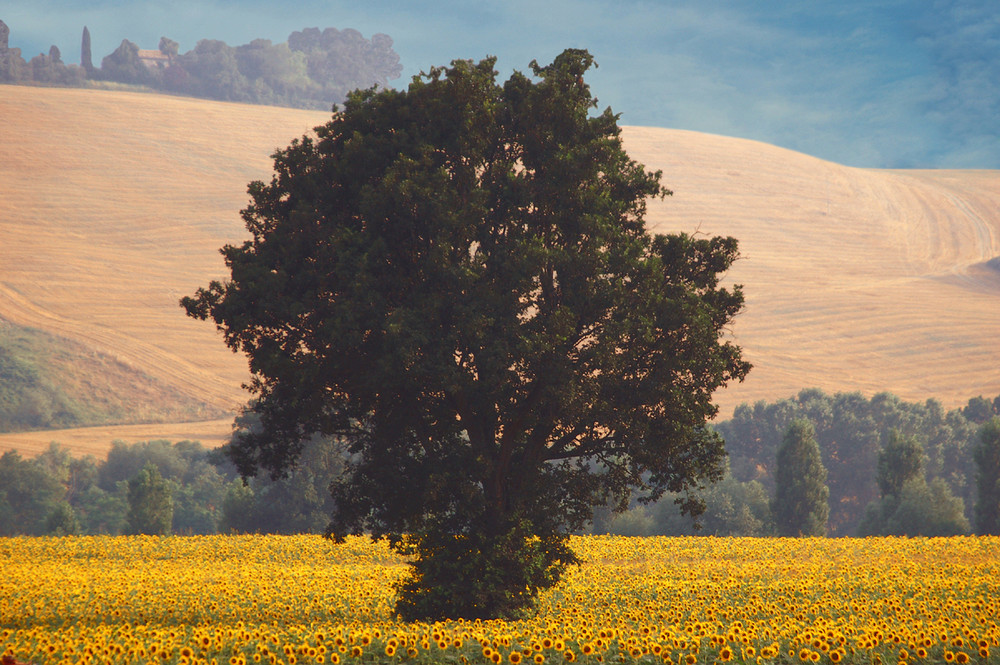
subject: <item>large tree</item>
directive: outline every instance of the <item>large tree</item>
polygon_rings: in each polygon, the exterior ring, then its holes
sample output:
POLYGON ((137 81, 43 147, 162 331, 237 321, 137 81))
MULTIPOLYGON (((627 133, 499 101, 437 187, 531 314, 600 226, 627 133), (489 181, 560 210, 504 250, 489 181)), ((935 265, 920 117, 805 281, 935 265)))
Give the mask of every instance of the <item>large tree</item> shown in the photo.
POLYGON ((277 475, 293 463, 312 432, 341 436, 354 456, 333 491, 337 504, 329 530, 335 538, 367 532, 417 556, 411 576, 399 589, 397 608, 405 617, 511 617, 530 605, 538 591, 554 584, 573 557, 565 535, 590 520, 594 505, 680 492, 683 508, 698 511, 697 487, 720 476, 725 454, 722 439, 704 426, 716 413, 712 392, 750 371, 738 348, 723 337, 744 302, 741 289, 720 287, 720 278, 739 254, 734 238, 649 235, 643 223, 647 199, 668 194, 655 174, 626 156, 615 113, 593 113, 596 103, 583 77, 593 63, 587 51, 566 50, 549 67, 531 63, 534 78, 515 72, 502 86, 496 82, 495 60, 458 61, 415 78, 408 89, 356 92, 330 122, 276 154, 273 180, 250 184, 251 204, 242 212, 252 239, 222 250, 232 276, 182 300, 190 316, 214 319, 231 347, 249 356, 254 397, 263 432, 237 441, 230 453, 244 475, 265 469, 277 475))

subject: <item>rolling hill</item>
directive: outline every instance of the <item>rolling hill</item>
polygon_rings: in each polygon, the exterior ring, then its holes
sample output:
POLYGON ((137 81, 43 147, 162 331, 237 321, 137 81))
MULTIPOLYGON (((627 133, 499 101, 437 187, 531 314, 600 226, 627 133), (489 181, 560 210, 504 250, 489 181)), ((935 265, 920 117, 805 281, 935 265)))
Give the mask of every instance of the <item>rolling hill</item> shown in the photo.
MULTIPOLYGON (((211 324, 187 319, 177 300, 226 273, 218 248, 247 237, 238 212, 247 203, 246 183, 270 177, 270 154, 329 118, 327 113, 214 102, 128 92, 0 86, 0 336, 27 331, 58 341, 58 362, 43 354, 36 362, 74 403, 93 404, 99 428, 0 435, 0 447, 32 454, 56 439, 77 453, 104 451, 112 439, 195 438, 214 445, 225 437, 233 414, 245 400, 246 362, 228 350, 211 324)), ((1000 394, 1000 171, 890 171, 850 168, 753 141, 669 129, 625 127, 628 153, 651 169, 659 169, 673 196, 650 204, 648 219, 651 229, 737 236, 743 256, 727 277, 745 287, 747 307, 730 332, 755 367, 746 382, 729 388, 717 397, 724 419, 738 403, 787 397, 808 386, 835 391, 892 392, 907 400, 938 399, 948 407, 961 406, 971 396, 1000 394)))

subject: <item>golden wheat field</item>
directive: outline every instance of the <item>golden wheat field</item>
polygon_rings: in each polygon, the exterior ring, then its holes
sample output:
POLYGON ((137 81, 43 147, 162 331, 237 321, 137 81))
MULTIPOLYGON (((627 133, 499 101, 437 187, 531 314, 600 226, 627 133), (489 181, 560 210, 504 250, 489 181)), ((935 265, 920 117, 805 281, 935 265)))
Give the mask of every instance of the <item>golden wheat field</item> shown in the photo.
MULTIPOLYGON (((185 423, 183 432, 208 441, 222 440, 230 429, 224 420, 249 398, 239 385, 247 379, 246 359, 229 352, 212 324, 186 318, 177 299, 226 274, 218 247, 248 237, 239 216, 249 179, 270 177, 270 153, 330 118, 327 113, 102 90, 32 88, 0 85, 0 111, 5 123, 0 158, 0 318, 57 335, 72 352, 64 387, 82 401, 130 401, 131 419, 116 424, 177 423, 173 411, 188 409, 185 419, 205 421, 200 428, 185 423)), ((963 406, 970 397, 1000 393, 998 329, 1000 317, 1000 171, 889 171, 847 167, 758 142, 666 128, 624 127, 623 137, 628 154, 662 175, 673 196, 651 203, 647 219, 651 230, 736 236, 743 256, 727 277, 744 286, 748 304, 729 332, 755 366, 747 380, 716 395, 723 419, 740 403, 785 398, 812 386, 828 391, 891 392, 910 402, 936 398, 949 408, 963 406)), ((15 448, 36 455, 55 437, 43 432, 29 440, 23 432, 15 442, 0 436, 0 450, 15 448)), ((101 456, 112 441, 101 431, 85 432, 73 443, 101 456)))
POLYGON ((137 537, 14 538, 0 540, 0 616, 3 653, 32 663, 276 663, 517 665, 627 663, 690 665, 698 663, 804 663, 935 664, 1000 663, 1000 538, 900 539, 757 539, 576 537, 571 544, 584 562, 541 598, 538 616, 520 621, 401 623, 392 617, 392 584, 406 572, 406 565, 383 545, 356 537, 339 546, 317 536, 137 537))

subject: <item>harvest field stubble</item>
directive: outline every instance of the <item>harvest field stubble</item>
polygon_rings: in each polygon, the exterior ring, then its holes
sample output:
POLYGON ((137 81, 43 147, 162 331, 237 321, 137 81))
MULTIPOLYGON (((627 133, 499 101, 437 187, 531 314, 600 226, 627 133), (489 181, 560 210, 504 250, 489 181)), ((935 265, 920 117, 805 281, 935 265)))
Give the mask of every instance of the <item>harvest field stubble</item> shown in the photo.
MULTIPOLYGON (((0 145, 0 319, 44 331, 86 349, 63 376, 79 378, 78 399, 92 403, 129 401, 130 413, 146 416, 106 425, 158 424, 143 431, 19 432, 0 435, 0 449, 38 455, 55 439, 77 454, 105 455, 115 437, 135 441, 163 438, 220 442, 229 436, 232 417, 249 396, 239 386, 248 379, 246 358, 229 350, 212 324, 185 317, 177 300, 227 273, 218 248, 248 238, 238 211, 247 204, 247 182, 271 177, 273 151, 330 119, 330 113, 237 104, 119 91, 0 86, 0 111, 7 129, 0 145), (172 415, 191 399, 203 404, 180 423, 172 415), (95 374, 109 364, 121 369, 113 376, 95 374)), ((725 281, 744 285, 748 305, 729 331, 754 367, 747 379, 714 395, 723 420, 741 403, 788 398, 805 388, 873 394, 886 390, 907 401, 939 400, 947 409, 963 406, 971 396, 1000 394, 1000 344, 1000 171, 894 171, 846 167, 764 143, 674 129, 624 126, 623 139, 629 155, 662 175, 673 196, 649 202, 647 221, 651 231, 733 236, 740 241, 741 257, 725 281)))
POLYGON ((3 652, 21 661, 37 663, 276 663, 516 665, 626 663, 687 665, 725 663, 1000 664, 1000 538, 766 539, 574 537, 571 544, 582 560, 557 587, 542 595, 537 616, 519 621, 401 623, 392 616, 393 583, 406 573, 407 565, 383 544, 356 537, 339 546, 317 536, 136 537, 13 538, 0 540, 0 615, 3 652))

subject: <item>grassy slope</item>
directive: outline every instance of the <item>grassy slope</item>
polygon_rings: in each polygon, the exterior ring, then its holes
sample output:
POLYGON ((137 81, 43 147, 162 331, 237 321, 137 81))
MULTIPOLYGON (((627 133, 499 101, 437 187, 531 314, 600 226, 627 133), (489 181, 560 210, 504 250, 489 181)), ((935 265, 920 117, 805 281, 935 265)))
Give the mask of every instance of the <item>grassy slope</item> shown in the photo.
MULTIPOLYGON (((731 332, 756 367, 747 382, 718 395, 724 418, 739 402, 786 397, 806 386, 829 390, 891 391, 908 400, 935 397, 954 407, 976 394, 999 394, 1000 273, 985 263, 1000 252, 1000 171, 897 172, 851 169, 761 143, 689 132, 652 128, 625 128, 626 146, 634 158, 664 173, 664 182, 676 195, 649 206, 652 229, 735 235, 745 256, 729 277, 745 285, 749 305, 731 332)), ((0 86, 0 114, 6 126, 0 153, 0 317, 61 336, 146 375, 150 381, 132 408, 145 412, 186 400, 219 412, 233 412, 244 400, 245 362, 227 350, 212 325, 187 319, 177 305, 178 298, 226 274, 217 248, 246 237, 237 212, 246 204, 246 182, 270 176, 270 152, 326 120, 329 114, 118 92, 0 86)), ((50 440, 73 441, 79 452, 90 442, 96 452, 108 447, 110 429, 0 437, 0 449, 40 450, 50 440)), ((214 419, 202 426, 178 425, 177 437, 219 441, 229 429, 226 419, 214 419)), ((124 431, 122 438, 175 438, 168 426, 124 431)))
POLYGON ((127 365, 104 353, 94 352, 83 344, 36 329, 15 326, 0 319, 0 433, 57 427, 87 427, 112 422, 133 423, 149 421, 206 419, 223 417, 227 414, 220 409, 174 392, 136 367, 127 365))

